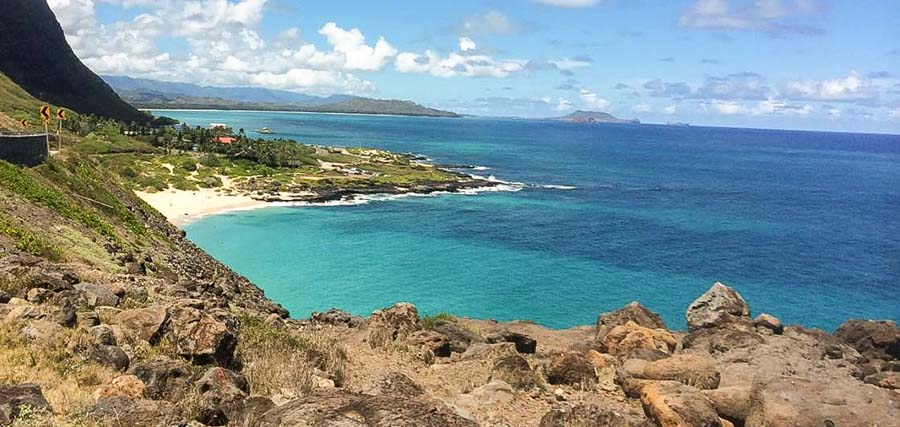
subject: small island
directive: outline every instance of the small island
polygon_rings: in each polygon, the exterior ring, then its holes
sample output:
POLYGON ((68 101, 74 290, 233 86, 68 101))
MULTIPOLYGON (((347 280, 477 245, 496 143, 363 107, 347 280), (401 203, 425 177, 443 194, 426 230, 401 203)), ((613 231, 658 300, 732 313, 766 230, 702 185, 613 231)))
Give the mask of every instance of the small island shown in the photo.
POLYGON ((636 119, 622 119, 605 112, 601 112, 579 110, 562 117, 556 118, 555 120, 577 123, 610 123, 633 124, 640 124, 640 120, 636 119))

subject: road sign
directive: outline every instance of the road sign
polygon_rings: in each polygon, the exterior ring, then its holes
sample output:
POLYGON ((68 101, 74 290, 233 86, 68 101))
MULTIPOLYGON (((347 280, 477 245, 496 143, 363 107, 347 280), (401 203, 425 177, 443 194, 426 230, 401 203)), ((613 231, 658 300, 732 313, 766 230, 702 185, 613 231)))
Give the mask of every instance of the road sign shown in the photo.
POLYGON ((29 128, 29 124, 27 120, 28 119, 22 119, 20 122, 23 128, 27 129, 29 128))
POLYGON ((48 122, 51 118, 51 111, 49 106, 42 106, 40 110, 40 114, 43 121, 48 122))
POLYGON ((56 116, 61 120, 66 120, 66 111, 62 109, 59 109, 57 112, 56 116))

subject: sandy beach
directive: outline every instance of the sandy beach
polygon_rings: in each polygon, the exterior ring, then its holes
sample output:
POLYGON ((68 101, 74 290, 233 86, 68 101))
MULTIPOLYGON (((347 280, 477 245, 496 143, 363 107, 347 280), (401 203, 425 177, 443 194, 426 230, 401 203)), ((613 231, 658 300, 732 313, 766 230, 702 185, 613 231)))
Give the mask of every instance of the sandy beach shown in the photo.
POLYGON ((182 227, 192 221, 208 215, 218 214, 234 210, 250 209, 265 206, 267 202, 254 199, 245 195, 232 195, 224 194, 213 189, 201 189, 193 191, 186 191, 171 189, 155 193, 135 192, 141 198, 160 212, 175 226, 182 227))

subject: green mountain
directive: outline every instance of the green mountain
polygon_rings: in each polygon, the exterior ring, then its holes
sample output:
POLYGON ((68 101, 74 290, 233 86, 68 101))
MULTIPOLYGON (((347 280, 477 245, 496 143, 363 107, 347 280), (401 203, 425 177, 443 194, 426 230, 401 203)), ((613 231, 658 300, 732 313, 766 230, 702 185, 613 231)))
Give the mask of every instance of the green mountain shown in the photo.
POLYGON ((605 112, 599 112, 579 110, 565 116, 554 119, 558 120, 577 123, 625 123, 638 124, 641 122, 637 119, 622 119, 605 112))

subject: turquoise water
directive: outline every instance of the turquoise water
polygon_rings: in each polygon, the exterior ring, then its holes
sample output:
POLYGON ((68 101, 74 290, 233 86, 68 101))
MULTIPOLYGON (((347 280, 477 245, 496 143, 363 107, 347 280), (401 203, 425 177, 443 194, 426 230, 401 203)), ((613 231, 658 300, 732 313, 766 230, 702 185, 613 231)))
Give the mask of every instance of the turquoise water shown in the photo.
POLYGON ((348 206, 267 208, 208 217, 187 226, 188 237, 260 286, 297 317, 335 306, 363 315, 399 300, 411 301, 426 313, 446 312, 502 320, 529 319, 555 328, 594 323, 597 314, 637 299, 661 314, 670 327, 683 328, 685 307, 718 279, 740 290, 755 312, 771 312, 785 322, 832 329, 849 317, 900 319, 900 136, 709 128, 617 125, 589 126, 554 122, 475 119, 445 119, 239 112, 159 112, 199 126, 218 121, 249 130, 267 126, 283 136, 314 144, 375 147, 424 154, 440 162, 480 165, 491 169, 475 172, 526 185, 521 191, 405 198, 348 206))

